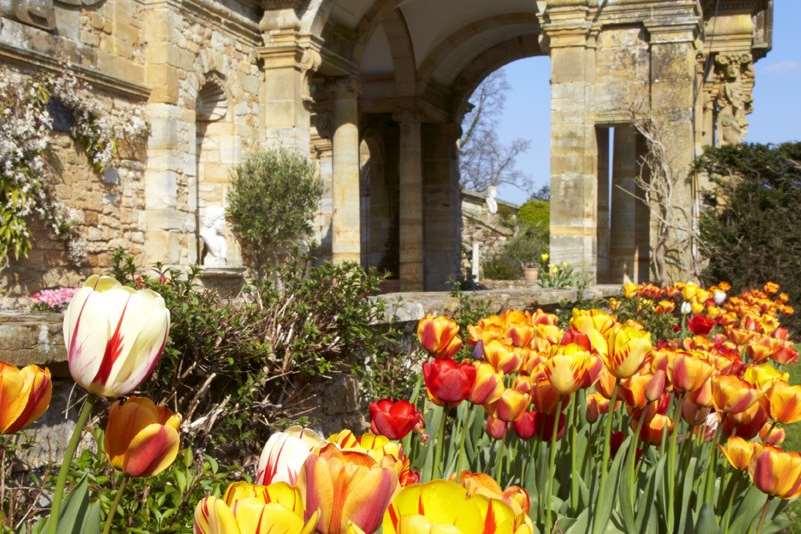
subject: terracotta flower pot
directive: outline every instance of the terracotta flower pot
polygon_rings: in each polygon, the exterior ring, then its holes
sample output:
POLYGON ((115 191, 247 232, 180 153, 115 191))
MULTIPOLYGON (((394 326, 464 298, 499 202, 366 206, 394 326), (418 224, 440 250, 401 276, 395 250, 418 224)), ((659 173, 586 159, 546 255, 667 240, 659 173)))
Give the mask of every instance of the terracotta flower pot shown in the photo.
POLYGON ((533 284, 537 283, 539 274, 539 267, 524 267, 523 271, 524 273, 524 279, 529 283, 533 284))

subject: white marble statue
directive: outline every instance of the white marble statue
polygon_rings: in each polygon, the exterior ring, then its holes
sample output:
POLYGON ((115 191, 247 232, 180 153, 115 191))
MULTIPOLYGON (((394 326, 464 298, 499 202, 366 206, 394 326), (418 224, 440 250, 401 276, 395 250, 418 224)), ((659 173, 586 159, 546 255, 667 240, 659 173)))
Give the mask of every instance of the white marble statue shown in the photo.
POLYGON ((225 267, 227 263, 228 244, 224 235, 225 223, 225 215, 224 208, 220 206, 212 206, 202 210, 200 221, 201 226, 200 235, 205 245, 206 252, 203 261, 203 266, 208 267, 225 267))
POLYGON ((497 194, 497 190, 496 186, 488 186, 486 194, 486 204, 490 213, 492 214, 496 214, 498 210, 497 199, 496 201, 497 194))

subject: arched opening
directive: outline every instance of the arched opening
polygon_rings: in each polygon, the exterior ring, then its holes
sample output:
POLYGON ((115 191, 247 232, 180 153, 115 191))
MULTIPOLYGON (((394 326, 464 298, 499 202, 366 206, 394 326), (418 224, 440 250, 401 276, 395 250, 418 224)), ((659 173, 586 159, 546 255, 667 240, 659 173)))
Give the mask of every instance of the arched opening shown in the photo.
POLYGON ((211 268, 241 267, 242 263, 240 250, 225 221, 225 207, 231 167, 237 163, 235 128, 228 106, 228 100, 225 90, 225 78, 217 72, 210 72, 198 93, 196 103, 196 171, 195 190, 188 193, 196 198, 196 238, 197 264, 211 268))

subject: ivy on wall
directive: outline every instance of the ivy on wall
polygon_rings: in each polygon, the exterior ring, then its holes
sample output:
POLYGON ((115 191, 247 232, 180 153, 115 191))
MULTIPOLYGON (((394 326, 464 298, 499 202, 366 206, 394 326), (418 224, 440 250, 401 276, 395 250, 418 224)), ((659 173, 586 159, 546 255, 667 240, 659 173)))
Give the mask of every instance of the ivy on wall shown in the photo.
POLYGON ((95 173, 101 174, 114 162, 118 147, 125 143, 136 144, 144 142, 149 132, 141 110, 104 109, 92 95, 89 87, 68 68, 56 74, 39 74, 35 76, 24 76, 6 67, 0 67, 0 268, 11 260, 25 258, 31 250, 32 242, 30 223, 34 217, 39 219, 60 239, 69 242, 73 225, 70 211, 56 199, 53 192, 55 153, 50 149, 54 131, 63 131, 73 139, 77 148, 83 152, 95 173))

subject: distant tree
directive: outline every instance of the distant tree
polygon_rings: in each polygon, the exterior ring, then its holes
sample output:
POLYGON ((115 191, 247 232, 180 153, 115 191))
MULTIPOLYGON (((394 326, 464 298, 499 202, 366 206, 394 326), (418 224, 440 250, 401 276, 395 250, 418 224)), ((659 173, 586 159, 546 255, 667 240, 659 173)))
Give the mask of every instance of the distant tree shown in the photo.
POLYGON ((497 134, 498 121, 503 112, 507 93, 510 88, 504 70, 498 70, 486 78, 478 87, 470 98, 472 108, 464 117, 462 123, 463 134, 459 141, 461 183, 462 187, 478 191, 485 191, 489 186, 512 185, 527 191, 531 179, 516 167, 518 157, 529 149, 531 142, 523 138, 514 139, 508 144, 502 143, 497 134))
POLYGON ((539 200, 549 202, 551 198, 551 192, 550 185, 543 185, 537 190, 531 194, 530 200, 539 200))

